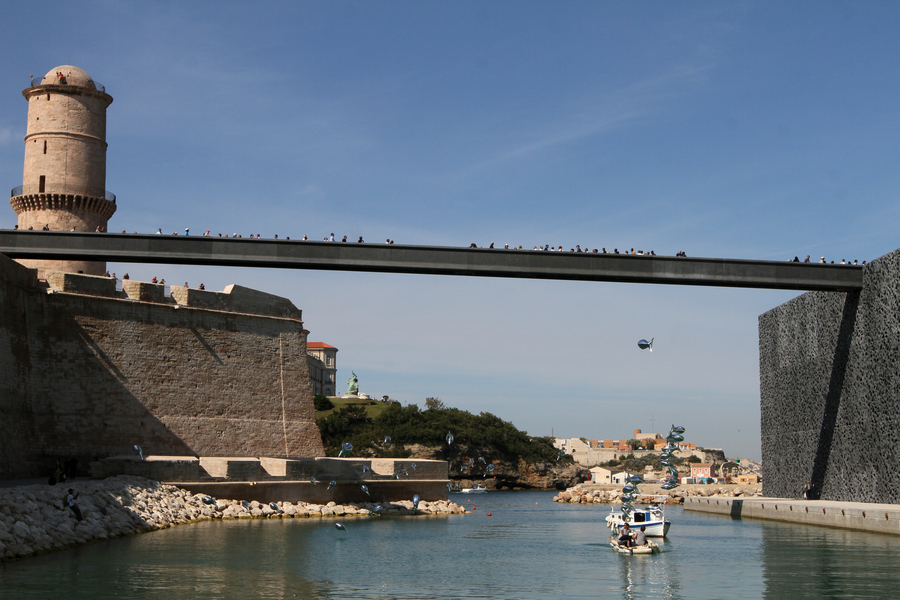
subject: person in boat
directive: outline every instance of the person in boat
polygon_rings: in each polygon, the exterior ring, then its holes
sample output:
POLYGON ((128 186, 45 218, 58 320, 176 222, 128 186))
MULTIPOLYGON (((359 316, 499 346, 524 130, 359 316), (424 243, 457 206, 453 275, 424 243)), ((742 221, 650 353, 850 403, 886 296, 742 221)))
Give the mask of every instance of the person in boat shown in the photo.
POLYGON ((620 535, 618 539, 618 545, 626 547, 632 547, 633 538, 629 528, 629 524, 625 522, 620 530, 620 535))
POLYGON ((643 524, 639 531, 634 534, 633 539, 633 546, 642 546, 647 544, 646 533, 645 534, 646 528, 643 524))

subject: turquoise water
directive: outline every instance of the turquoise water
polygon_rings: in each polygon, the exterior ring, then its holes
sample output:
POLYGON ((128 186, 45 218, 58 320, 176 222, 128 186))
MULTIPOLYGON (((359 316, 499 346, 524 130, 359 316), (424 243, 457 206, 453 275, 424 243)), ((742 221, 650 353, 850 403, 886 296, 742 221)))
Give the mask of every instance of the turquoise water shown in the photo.
POLYGON ((31 599, 131 598, 142 599, 284 598, 445 599, 651 598, 694 599, 745 598, 894 598, 900 579, 900 537, 746 520, 683 511, 680 507, 668 507, 667 516, 674 523, 660 555, 628 557, 611 551, 603 519, 610 507, 556 504, 550 492, 495 492, 471 498, 454 493, 453 500, 477 508, 472 515, 345 519, 346 532, 337 531, 333 520, 309 519, 235 521, 200 523, 81 547, 0 565, 0 598, 31 599))

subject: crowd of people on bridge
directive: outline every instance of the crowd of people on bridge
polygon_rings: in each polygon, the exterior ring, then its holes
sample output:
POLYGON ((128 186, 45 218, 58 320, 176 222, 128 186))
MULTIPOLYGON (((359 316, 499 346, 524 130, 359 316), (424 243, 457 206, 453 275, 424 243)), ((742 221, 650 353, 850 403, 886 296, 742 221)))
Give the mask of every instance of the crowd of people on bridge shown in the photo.
MULTIPOLYGON (((586 244, 583 248, 580 244, 565 251, 562 245, 555 246, 547 244, 533 246, 531 251, 582 253, 630 256, 658 256, 654 250, 646 251, 632 248, 620 252, 618 248, 608 251, 605 247, 592 249, 586 244)), ((237 239, 269 239, 291 241, 291 237, 280 238, 277 233, 271 238, 262 238, 261 233, 250 234, 245 238, 241 233, 218 233, 214 236, 210 230, 206 230, 200 236, 205 237, 213 237, 237 239)), ((497 249, 492 241, 487 247, 472 243, 467 247, 475 249, 529 250, 525 247, 507 244, 497 249)), ((859 266, 868 264, 863 260, 860 264, 858 260, 850 261, 843 259, 838 264, 844 265, 859 266)), ((330 242, 337 242, 334 231, 323 237, 323 241, 330 242)), ((809 263, 813 262, 809 254, 802 262, 798 255, 788 262, 800 262, 809 263)), ((816 262, 823 264, 836 264, 833 259, 830 263, 823 256, 816 262)), ((674 256, 679 258, 688 257, 683 250, 679 250, 674 256)), ((98 226, 94 232, 105 233, 105 228, 98 226)), ((340 243, 348 243, 348 235, 341 237, 340 243)), ((395 244, 394 240, 387 238, 384 243, 390 245, 395 244)), ((185 227, 183 236, 190 236, 190 229, 185 227)), ((355 243, 365 243, 364 238, 360 235, 355 243)), ((309 241, 308 236, 304 234, 298 241, 309 241)), ((50 230, 49 224, 45 224, 41 229, 45 231, 50 230)), ((161 227, 155 233, 159 235, 165 235, 161 227)), ((168 235, 178 236, 180 232, 176 231, 168 235)), ((127 230, 122 230, 121 234, 127 234, 127 230)), ((34 230, 34 226, 30 226, 28 230, 34 230)), ((77 231, 73 226, 69 231, 77 231)), ((18 231, 18 224, 13 228, 18 231)))

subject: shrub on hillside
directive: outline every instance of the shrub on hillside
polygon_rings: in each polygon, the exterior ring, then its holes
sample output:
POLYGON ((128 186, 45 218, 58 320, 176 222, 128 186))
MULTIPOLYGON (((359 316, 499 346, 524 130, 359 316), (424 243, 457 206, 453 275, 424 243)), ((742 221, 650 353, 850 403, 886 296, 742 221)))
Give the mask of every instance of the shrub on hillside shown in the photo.
POLYGON ((316 411, 323 411, 330 410, 334 408, 334 404, 328 397, 323 394, 318 394, 313 397, 314 403, 314 407, 316 411))

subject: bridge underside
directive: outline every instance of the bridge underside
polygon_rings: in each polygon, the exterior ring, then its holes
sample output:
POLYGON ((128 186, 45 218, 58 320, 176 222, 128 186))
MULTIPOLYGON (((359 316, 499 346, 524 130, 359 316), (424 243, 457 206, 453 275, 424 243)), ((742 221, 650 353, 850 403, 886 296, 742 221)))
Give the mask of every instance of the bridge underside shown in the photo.
POLYGON ((8 231, 0 231, 0 253, 18 259, 87 260, 114 262, 278 268, 397 273, 687 285, 797 290, 852 291, 862 288, 862 268, 846 265, 769 261, 606 254, 377 244, 133 234, 89 233, 46 231, 8 231))

